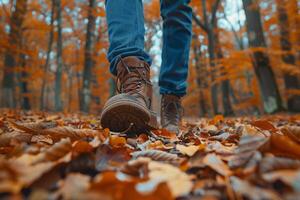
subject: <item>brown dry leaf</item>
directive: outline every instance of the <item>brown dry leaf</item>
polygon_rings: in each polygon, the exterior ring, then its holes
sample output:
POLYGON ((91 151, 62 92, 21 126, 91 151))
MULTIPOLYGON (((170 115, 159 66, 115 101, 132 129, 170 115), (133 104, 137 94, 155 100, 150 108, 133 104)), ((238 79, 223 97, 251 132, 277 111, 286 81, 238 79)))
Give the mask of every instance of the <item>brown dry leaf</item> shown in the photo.
POLYGON ((155 135, 163 138, 170 139, 172 141, 177 141, 178 139, 176 133, 171 132, 165 129, 161 129, 159 130, 155 130, 153 131, 155 135))
POLYGON ((242 169, 243 175, 249 175, 255 173, 262 159, 262 155, 259 151, 255 151, 251 158, 245 165, 242 169))
MULTIPOLYGON (((165 145, 161 140, 157 140, 153 142, 150 142, 149 140, 145 142, 146 145, 147 143, 146 149, 150 149, 163 150, 173 149, 174 145, 173 143, 169 143, 169 145, 165 145), (148 142, 149 141, 149 144, 148 142)), ((142 145, 137 145, 139 146, 143 145, 141 144, 142 145)))
POLYGON ((234 153, 234 156, 231 157, 228 164, 232 169, 240 167, 245 166, 248 161, 252 158, 256 151, 263 151, 270 148, 269 145, 269 138, 257 136, 243 136, 240 141, 238 146, 234 153))
POLYGON ((162 182, 166 182, 172 193, 174 197, 178 197, 183 196, 189 194, 192 189, 193 185, 190 176, 180 170, 180 169, 169 164, 166 164, 154 161, 150 161, 148 165, 149 172, 149 176, 150 180, 155 181, 162 182))
POLYGON ((168 200, 173 200, 171 193, 166 183, 155 183, 141 179, 136 178, 127 176, 122 173, 108 172, 104 172, 94 179, 96 180, 91 185, 89 191, 93 192, 98 194, 98 199, 122 200, 126 199, 131 200, 157 200, 161 199, 168 200))
POLYGON ((125 166, 121 169, 121 171, 127 174, 138 177, 143 179, 148 177, 148 164, 151 160, 151 158, 143 157, 139 157, 139 158, 132 160, 128 161, 125 166))
POLYGON ((94 148, 96 148, 102 143, 99 137, 100 136, 95 136, 92 141, 89 142, 90 145, 94 148))
POLYGON ((37 143, 42 142, 47 144, 51 144, 49 145, 53 144, 53 141, 50 136, 46 135, 33 135, 31 139, 32 144, 33 143, 37 143))
POLYGON ((134 160, 140 157, 147 157, 152 159, 156 161, 161 161, 173 163, 178 163, 180 160, 176 154, 173 154, 166 152, 158 150, 146 150, 144 151, 138 151, 131 153, 131 154, 134 160))
POLYGON ((14 131, 12 132, 0 134, 0 147, 2 147, 9 146, 14 139, 16 141, 30 143, 32 136, 31 134, 23 133, 18 131, 14 131))
POLYGON ((18 180, 20 175, 21 175, 18 168, 19 168, 19 165, 14 165, 10 162, 0 157, 0 193, 8 192, 13 193, 17 193, 21 190, 22 186, 22 183, 18 180))
POLYGON ((186 146, 178 144, 177 143, 176 148, 177 150, 184 155, 193 156, 196 152, 200 150, 204 150, 205 149, 205 145, 192 145, 186 146))
POLYGON ((219 156, 213 153, 209 153, 211 154, 206 155, 203 160, 203 163, 211 168, 218 173, 223 176, 229 176, 233 173, 232 172, 227 165, 223 162, 219 156))
POLYGON ((55 161, 63 157, 71 151, 72 147, 72 146, 71 142, 69 138, 63 138, 58 142, 56 143, 44 152, 38 155, 38 157, 35 161, 35 163, 47 161, 55 161))
POLYGON ((18 123, 11 121, 9 121, 14 127, 25 132, 27 132, 33 134, 38 134, 38 132, 42 130, 56 127, 58 125, 57 123, 52 121, 50 122, 43 122, 27 123, 18 123))
POLYGON ((219 155, 225 156, 229 156, 233 155, 236 148, 236 146, 234 145, 230 146, 226 146, 221 143, 222 142, 216 141, 209 141, 209 142, 206 147, 206 151, 209 152, 214 152, 219 155))
POLYGON ((58 141, 62 138, 67 138, 67 137, 73 140, 84 138, 93 137, 99 134, 99 131, 95 130, 87 129, 77 129, 67 126, 60 126, 56 127, 46 128, 44 126, 40 126, 40 124, 39 123, 34 125, 30 123, 30 124, 23 123, 25 124, 23 124, 11 122, 14 127, 18 129, 34 135, 38 134, 45 135, 50 135, 54 141, 58 141))
POLYGON ((0 192, 9 192, 16 193, 20 192, 22 188, 27 187, 30 185, 39 178, 45 173, 52 169, 56 164, 52 162, 42 163, 32 166, 30 162, 29 162, 24 159, 15 159, 17 160, 6 161, 0 160, 0 192))
POLYGON ((237 142, 240 137, 238 134, 232 134, 228 132, 224 132, 218 135, 210 136, 209 139, 212 140, 217 140, 222 142, 225 143, 231 142, 232 143, 237 143, 237 142))
POLYGON ((259 130, 256 126, 251 125, 247 124, 245 125, 243 124, 239 126, 239 131, 241 131, 241 135, 244 136, 262 137, 265 137, 270 135, 270 133, 265 131, 264 132, 259 130))
POLYGON ((273 148, 281 152, 286 153, 293 156, 300 157, 300 144, 297 143, 289 137, 278 133, 275 133, 271 135, 271 145, 273 150, 273 148))
POLYGON ((259 170, 260 173, 264 173, 276 170, 289 169, 299 169, 300 167, 300 161, 298 160, 288 158, 271 156, 267 156, 263 158, 260 163, 259 170))
POLYGON ((58 192, 58 194, 62 196, 63 198, 64 199, 69 200, 73 199, 74 200, 79 199, 77 200, 85 198, 85 193, 88 189, 90 185, 90 180, 91 178, 89 176, 78 173, 71 173, 70 175, 69 173, 65 180, 61 183, 60 188, 58 192))
POLYGON ((234 176, 230 177, 230 182, 234 192, 238 194, 238 196, 242 196, 253 200, 260 200, 265 199, 280 200, 281 198, 274 192, 270 190, 261 188, 254 186, 249 183, 234 176))
POLYGON ((52 162, 45 162, 43 163, 39 163, 35 165, 24 165, 20 170, 22 174, 22 176, 20 176, 20 181, 25 185, 23 186, 28 186, 41 177, 41 176, 49 171, 54 168, 57 164, 58 163, 52 162))
POLYGON ((300 143, 300 127, 298 126, 284 126, 286 127, 282 128, 282 132, 288 136, 293 140, 299 143, 300 143))
POLYGON ((280 180, 294 189, 295 191, 300 192, 300 171, 298 170, 293 170, 288 169, 284 170, 278 170, 273 172, 265 173, 262 175, 263 179, 269 182, 274 182, 278 180, 280 180))
POLYGON ((207 131, 216 132, 218 131, 218 128, 214 125, 209 125, 205 127, 206 132, 207 131))
POLYGON ((268 121, 266 120, 259 120, 251 122, 251 126, 252 125, 261 129, 262 130, 266 130, 271 132, 275 132, 278 130, 274 127, 275 126, 268 121))
POLYGON ((95 165, 96 170, 101 171, 111 170, 115 170, 119 168, 125 164, 131 158, 129 149, 125 147, 116 148, 112 148, 112 147, 106 144, 103 144, 99 146, 96 152, 96 162, 95 160, 96 167, 95 165))

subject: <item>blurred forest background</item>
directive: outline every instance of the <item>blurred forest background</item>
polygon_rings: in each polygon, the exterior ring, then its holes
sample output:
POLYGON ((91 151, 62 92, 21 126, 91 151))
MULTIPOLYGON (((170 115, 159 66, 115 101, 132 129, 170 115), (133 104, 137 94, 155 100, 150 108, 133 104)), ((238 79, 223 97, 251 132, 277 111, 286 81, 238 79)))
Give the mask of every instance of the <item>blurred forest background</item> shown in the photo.
MULTIPOLYGON (((184 99, 185 115, 188 116, 237 115, 260 114, 287 111, 293 112, 300 111, 300 27, 299 0, 193 0, 191 4, 193 8, 193 37, 191 46, 188 94, 184 99)), ((0 107, 5 107, 38 110, 71 112, 76 111, 92 112, 99 113, 105 102, 114 93, 115 89, 113 78, 109 73, 106 53, 109 45, 108 41, 105 14, 105 5, 104 0, 0 0, 0 107)), ((154 59, 152 70, 152 79, 155 86, 154 107, 158 108, 159 96, 158 92, 157 79, 159 71, 161 46, 162 26, 159 9, 159 0, 144 0, 146 36, 146 49, 154 59)))

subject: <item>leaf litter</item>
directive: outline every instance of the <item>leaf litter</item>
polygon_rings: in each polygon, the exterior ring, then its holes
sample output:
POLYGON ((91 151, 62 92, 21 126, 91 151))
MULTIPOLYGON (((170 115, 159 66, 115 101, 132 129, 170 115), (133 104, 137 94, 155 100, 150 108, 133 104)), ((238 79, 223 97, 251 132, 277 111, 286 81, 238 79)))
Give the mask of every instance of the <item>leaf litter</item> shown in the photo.
POLYGON ((3 110, 0 115, 0 199, 105 199, 113 200, 130 199, 134 200, 141 199, 234 199, 298 199, 300 192, 300 115, 282 115, 264 116, 258 119, 254 117, 228 118, 218 115, 211 119, 202 119, 190 121, 183 121, 179 136, 164 129, 147 132, 134 136, 127 136, 122 133, 114 133, 100 127, 98 118, 94 116, 74 114, 55 114, 13 111, 3 110))

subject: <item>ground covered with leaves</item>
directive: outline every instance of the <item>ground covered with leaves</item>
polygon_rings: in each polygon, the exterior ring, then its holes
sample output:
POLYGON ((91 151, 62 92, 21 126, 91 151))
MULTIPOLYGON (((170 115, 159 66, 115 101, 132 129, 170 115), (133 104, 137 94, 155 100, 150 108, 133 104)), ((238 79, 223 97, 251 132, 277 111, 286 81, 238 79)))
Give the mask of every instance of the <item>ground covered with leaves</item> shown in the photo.
POLYGON ((163 130, 158 130, 129 137, 123 134, 111 132, 100 127, 98 117, 92 116, 69 114, 55 114, 24 112, 1 110, 0 115, 0 199, 91 199, 118 200, 193 199, 300 199, 300 115, 281 115, 260 117, 225 118, 218 116, 212 119, 200 119, 193 122, 183 121, 180 136, 163 130))

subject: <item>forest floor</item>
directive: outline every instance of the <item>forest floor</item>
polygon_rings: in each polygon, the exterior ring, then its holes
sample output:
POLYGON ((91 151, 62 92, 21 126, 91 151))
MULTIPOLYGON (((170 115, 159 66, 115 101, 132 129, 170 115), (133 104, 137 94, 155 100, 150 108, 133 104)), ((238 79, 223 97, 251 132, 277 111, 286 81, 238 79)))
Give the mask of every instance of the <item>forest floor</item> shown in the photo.
POLYGON ((83 199, 122 200, 187 199, 298 199, 300 194, 300 115, 289 115, 285 114, 260 117, 224 118, 218 115, 212 119, 199 119, 192 123, 183 121, 179 137, 164 130, 157 130, 131 137, 101 129, 98 117, 75 114, 54 114, 1 110, 0 115, 0 199, 54 199, 83 199))

